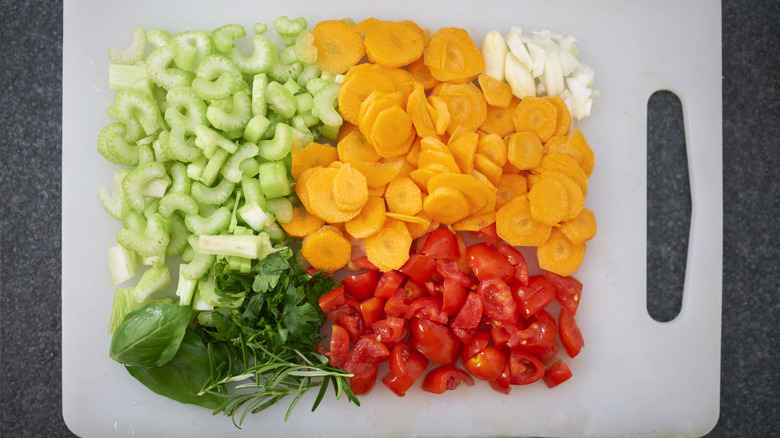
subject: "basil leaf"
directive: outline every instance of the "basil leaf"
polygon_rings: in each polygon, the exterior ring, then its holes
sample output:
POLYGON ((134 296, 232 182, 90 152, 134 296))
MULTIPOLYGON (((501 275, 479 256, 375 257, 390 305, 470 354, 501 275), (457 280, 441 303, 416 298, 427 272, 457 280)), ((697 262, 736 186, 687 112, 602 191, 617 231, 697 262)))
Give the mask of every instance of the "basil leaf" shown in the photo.
POLYGON ((113 335, 110 348, 110 357, 118 362, 127 365, 139 367, 155 367, 165 364, 176 354, 183 337, 191 316, 191 307, 159 302, 153 302, 137 309, 127 315, 113 335))

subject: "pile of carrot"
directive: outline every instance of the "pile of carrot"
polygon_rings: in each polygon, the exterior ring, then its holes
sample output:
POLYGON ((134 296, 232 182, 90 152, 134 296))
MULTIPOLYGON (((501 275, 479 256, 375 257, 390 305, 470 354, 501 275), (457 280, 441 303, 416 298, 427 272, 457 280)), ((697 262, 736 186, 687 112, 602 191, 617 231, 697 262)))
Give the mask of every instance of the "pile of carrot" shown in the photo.
POLYGON ((361 238, 369 261, 384 271, 398 269, 407 261, 413 240, 444 223, 457 231, 477 231, 494 226, 499 237, 513 246, 536 246, 540 267, 566 277, 575 272, 582 262, 588 240, 596 234, 596 217, 585 207, 588 179, 594 169, 594 154, 579 129, 571 129, 572 120, 568 109, 560 97, 514 97, 508 84, 485 75, 482 55, 467 31, 457 28, 442 28, 432 33, 410 21, 386 21, 370 18, 355 24, 339 20, 319 22, 312 31, 319 55, 318 64, 325 74, 344 74, 338 97, 338 109, 344 120, 335 147, 317 142, 292 150, 292 172, 302 206, 295 209, 292 221, 282 225, 289 235, 303 238, 303 255, 313 267, 332 272, 347 265, 351 258, 351 241, 361 238))

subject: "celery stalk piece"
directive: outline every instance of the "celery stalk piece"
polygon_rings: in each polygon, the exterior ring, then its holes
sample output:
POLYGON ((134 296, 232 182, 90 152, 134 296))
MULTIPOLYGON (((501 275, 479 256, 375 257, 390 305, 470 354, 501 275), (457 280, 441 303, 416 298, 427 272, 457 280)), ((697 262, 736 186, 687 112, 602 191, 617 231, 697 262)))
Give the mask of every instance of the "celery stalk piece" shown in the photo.
POLYGON ((163 217, 168 218, 172 216, 177 210, 182 212, 185 214, 197 214, 199 210, 198 205, 194 198, 188 194, 183 192, 170 192, 163 196, 160 200, 158 207, 158 211, 163 217))
POLYGON ((231 100, 227 108, 223 108, 215 102, 207 107, 206 115, 207 119, 213 127, 223 131, 228 131, 241 130, 242 134, 246 125, 252 117, 252 105, 250 96, 248 91, 238 90, 231 97, 225 98, 231 100))
POLYGON ((123 88, 132 86, 139 81, 148 78, 145 66, 139 65, 109 64, 108 81, 109 89, 118 90, 123 88))
POLYGON ((265 232, 258 235, 200 235, 198 241, 198 252, 205 254, 212 254, 222 256, 230 256, 243 257, 253 259, 257 259, 264 255, 270 244, 269 236, 265 232))
POLYGON ((321 71, 319 67, 315 64, 304 64, 301 72, 296 79, 296 82, 303 87, 306 87, 309 81, 313 79, 321 77, 321 71))
POLYGON ((162 177, 152 179, 145 184, 142 189, 142 194, 147 197, 156 198, 160 198, 164 196, 169 185, 170 185, 171 181, 167 174, 162 177))
POLYGON ((225 137, 218 131, 210 127, 206 124, 201 124, 196 127, 195 134, 195 144, 203 153, 207 158, 211 158, 218 148, 221 148, 230 153, 235 153, 239 145, 225 137))
POLYGON ((125 282, 131 279, 135 276, 138 264, 137 255, 133 252, 119 245, 115 245, 108 248, 108 263, 109 271, 113 287, 125 282))
POLYGON ((284 44, 288 46, 292 43, 299 34, 307 29, 308 24, 304 17, 299 17, 292 19, 286 16, 281 16, 273 21, 273 25, 277 33, 282 39, 284 44))
POLYGON ((169 244, 167 245, 165 255, 172 257, 181 256, 186 248, 189 246, 187 239, 190 234, 188 229, 186 227, 183 217, 179 214, 172 214, 167 220, 169 236, 169 244))
POLYGON ((293 207, 291 201, 284 197, 278 197, 267 200, 267 210, 275 216, 276 220, 280 223, 286 223, 291 221, 293 217, 293 207))
POLYGON ((132 36, 132 40, 130 46, 124 49, 112 48, 108 48, 108 57, 111 62, 117 64, 131 65, 136 63, 142 61, 145 55, 146 43, 146 33, 143 27, 135 27, 132 36))
POLYGON ((267 199, 290 195, 291 191, 287 168, 283 161, 270 161, 261 164, 258 178, 263 192, 267 199))
POLYGON ((237 64, 238 68, 243 74, 252 75, 269 71, 277 63, 278 53, 276 46, 272 43, 263 35, 267 28, 263 25, 255 25, 254 29, 255 35, 253 42, 253 53, 249 56, 245 56, 238 48, 233 47, 229 54, 230 59, 237 64))
POLYGON ((229 96, 240 88, 243 82, 243 78, 240 71, 235 63, 224 55, 218 54, 210 54, 200 64, 197 70, 195 78, 192 81, 192 87, 198 96, 205 100, 223 99, 229 96))
POLYGON ((243 173, 240 165, 245 161, 254 160, 254 157, 258 155, 259 149, 256 144, 249 142, 243 142, 238 148, 225 162, 220 171, 225 180, 229 181, 235 184, 240 183, 243 173))
POLYGON ((198 249, 198 235, 193 234, 188 237, 188 242, 193 254, 192 259, 180 269, 180 274, 184 277, 191 280, 198 280, 205 276, 217 260, 215 255, 200 253, 198 249))
POLYGON ((252 110, 254 115, 266 115, 267 107, 265 96, 265 91, 269 81, 267 74, 263 73, 259 73, 253 77, 252 86, 252 110))
POLYGON ((125 318, 127 314, 151 301, 151 297, 155 293, 163 290, 171 284, 170 272, 165 265, 161 265, 146 270, 135 287, 129 288, 119 289, 115 291, 111 316, 109 324, 109 332, 112 334, 125 318))
POLYGON ((172 182, 169 193, 189 193, 192 181, 190 179, 187 175, 187 167, 184 163, 178 162, 173 162, 169 168, 169 172, 172 182))
POLYGON ((127 169, 122 169, 117 171, 114 175, 111 194, 109 194, 107 190, 101 187, 98 190, 97 196, 99 201, 105 210, 116 220, 122 221, 129 209, 125 200, 122 185, 122 181, 129 172, 127 169))
POLYGON ((157 178, 161 178, 167 175, 165 165, 159 162, 151 161, 139 165, 130 171, 125 177, 122 182, 122 186, 125 199, 129 207, 135 211, 141 211, 145 208, 146 201, 144 197, 144 186, 150 181, 157 178))
POLYGON ((278 82, 270 82, 266 88, 265 93, 265 98, 269 109, 273 111, 285 119, 291 118, 297 111, 297 101, 294 97, 294 94, 282 84, 278 82))
POLYGON ((148 74, 157 85, 167 90, 178 87, 186 86, 190 86, 194 77, 193 73, 187 71, 176 67, 169 67, 173 62, 176 55, 176 48, 169 44, 155 48, 146 58, 145 65, 148 74))
POLYGON ((131 123, 136 123, 141 127, 143 134, 137 140, 145 136, 152 134, 163 127, 163 121, 158 104, 153 97, 136 88, 127 87, 117 91, 115 95, 114 106, 118 120, 127 125, 131 123))
POLYGON ((202 183, 197 181, 192 184, 191 191, 192 198, 197 202, 202 204, 217 205, 223 205, 233 193, 235 184, 228 179, 222 178, 219 183, 211 187, 207 187, 202 183))
POLYGON ((213 40, 208 32, 195 30, 182 32, 173 36, 171 43, 175 49, 176 53, 174 60, 177 66, 183 69, 191 72, 195 72, 206 57, 215 52, 213 40))
POLYGON ((262 140, 258 142, 259 151, 259 155, 266 160, 273 161, 280 160, 290 153, 293 136, 293 127, 283 123, 278 123, 275 127, 273 139, 267 140, 262 140))
POLYGON ((179 304, 183 306, 188 306, 191 304, 192 300, 198 281, 199 280, 192 280, 187 278, 182 275, 182 270, 187 265, 183 264, 179 264, 179 270, 178 279, 176 293, 175 293, 179 298, 179 304))
POLYGON ((238 24, 226 24, 214 30, 211 35, 216 49, 226 55, 230 53, 234 47, 234 41, 246 37, 246 31, 242 25, 238 24))
POLYGON ((130 166, 135 166, 139 164, 138 146, 130 143, 125 140, 124 136, 127 130, 126 125, 120 122, 112 122, 101 130, 98 136, 98 143, 97 148, 99 153, 112 163, 130 166))
POLYGON ((343 123, 343 119, 336 109, 338 95, 341 85, 335 82, 331 82, 323 86, 313 93, 313 103, 312 114, 318 118, 326 125, 335 126, 339 126, 343 123))
POLYGON ((316 64, 318 56, 318 50, 314 43, 314 38, 312 33, 307 30, 303 30, 297 36, 294 43, 294 51, 297 59, 307 65, 312 65, 316 64))
POLYGON ((146 32, 146 37, 147 41, 156 47, 166 46, 164 45, 170 44, 172 37, 169 32, 163 29, 155 28, 156 29, 151 29, 146 32))
POLYGON ((162 144, 165 153, 174 159, 183 163, 189 163, 197 161, 203 154, 202 150, 196 146, 196 137, 187 137, 187 130, 185 122, 179 122, 171 126, 168 136, 168 142, 162 144))
POLYGON ((120 229, 117 233, 117 242, 124 247, 139 254, 140 256, 145 257, 162 254, 166 251, 170 238, 166 230, 165 223, 165 219, 158 213, 153 213, 141 229, 133 227, 120 229))
POLYGON ((187 214, 185 217, 185 224, 190 231, 191 232, 196 235, 209 234, 217 234, 226 229, 229 225, 231 215, 231 211, 227 208, 223 206, 215 210, 212 214, 205 217, 198 214, 187 214))
POLYGON ((166 101, 164 114, 164 118, 168 126, 173 126, 180 122, 184 122, 185 133, 190 135, 194 134, 196 126, 207 122, 207 105, 195 92, 191 87, 178 87, 169 90, 165 97, 166 101))
POLYGON ((230 154, 226 149, 219 148, 208 161, 201 174, 199 181, 208 186, 210 186, 215 182, 220 170, 230 154))
POLYGON ((272 67, 268 73, 270 77, 279 82, 283 83, 291 79, 295 80, 299 74, 303 71, 303 63, 299 61, 295 55, 294 47, 289 47, 285 49, 278 55, 279 59, 272 67))

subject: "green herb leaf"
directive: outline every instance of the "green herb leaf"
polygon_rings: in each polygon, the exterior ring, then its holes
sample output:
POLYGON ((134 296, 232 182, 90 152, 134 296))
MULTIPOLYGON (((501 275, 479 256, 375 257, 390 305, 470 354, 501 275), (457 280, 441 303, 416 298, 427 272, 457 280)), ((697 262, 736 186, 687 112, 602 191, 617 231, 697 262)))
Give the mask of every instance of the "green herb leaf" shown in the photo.
POLYGON ((189 307, 160 302, 153 302, 135 310, 126 316, 113 335, 110 348, 110 357, 118 362, 127 365, 139 367, 155 367, 165 364, 175 355, 183 338, 190 319, 191 311, 189 307))

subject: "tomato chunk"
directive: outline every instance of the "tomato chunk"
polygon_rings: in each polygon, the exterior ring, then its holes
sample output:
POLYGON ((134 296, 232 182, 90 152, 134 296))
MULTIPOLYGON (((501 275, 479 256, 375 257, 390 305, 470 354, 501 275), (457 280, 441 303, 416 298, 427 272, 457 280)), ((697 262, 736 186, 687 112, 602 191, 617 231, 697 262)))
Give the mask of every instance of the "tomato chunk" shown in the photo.
POLYGON ((383 383, 397 395, 403 397, 407 391, 423 373, 429 362, 422 354, 412 348, 407 343, 401 342, 392 348, 389 362, 390 372, 382 379, 383 383))
POLYGON ((366 325, 370 325, 383 318, 385 300, 379 297, 371 297, 364 300, 360 303, 361 314, 366 325))
POLYGON ((526 385, 537 381, 543 377, 545 371, 544 366, 539 359, 532 354, 514 350, 509 353, 509 361, 510 383, 514 385, 526 385))
POLYGON ((511 388, 509 366, 508 360, 501 375, 496 379, 489 382, 492 388, 498 392, 505 394, 509 394, 511 392, 511 388))
POLYGON ((562 308, 559 315, 559 334, 561 341, 561 343, 569 356, 573 358, 578 355, 584 345, 584 340, 580 330, 575 320, 574 315, 569 312, 566 308, 562 308))
POLYGON ((382 274, 378 281, 374 294, 375 296, 387 299, 391 297, 402 284, 406 277, 405 275, 397 271, 389 271, 383 274, 382 274))
POLYGON ((559 360, 546 368, 543 379, 548 388, 552 388, 567 380, 572 377, 572 373, 568 365, 560 360, 559 360))
POLYGON ((419 254, 411 254, 407 262, 398 270, 405 274, 420 284, 424 284, 436 270, 436 260, 427 256, 419 254))
POLYGON ((481 280, 478 289, 478 293, 482 301, 484 314, 489 318, 500 323, 513 323, 517 321, 519 317, 519 311, 517 303, 513 297, 510 287, 499 277, 492 276, 481 280))
POLYGON ((526 260, 522 253, 515 248, 505 243, 497 244, 496 246, 497 251, 506 257, 509 262, 513 267, 513 283, 518 283, 523 285, 527 285, 529 280, 529 272, 526 260))
POLYGON ((378 373, 378 365, 365 365, 353 372, 354 376, 350 378, 350 387, 355 395, 359 395, 368 393, 372 389, 375 384, 378 373))
POLYGON ((497 347, 493 346, 487 346, 470 358, 464 361, 464 365, 469 372, 476 377, 482 380, 491 381, 498 379, 504 371, 507 361, 505 353, 497 347))
POLYGON ((331 328, 330 351, 329 364, 335 367, 342 367, 346 361, 349 350, 350 342, 349 336, 346 330, 337 324, 333 324, 331 328))
POLYGON ((416 318, 410 322, 411 339, 410 345, 430 360, 441 365, 451 365, 455 363, 460 353, 461 345, 458 338, 453 333, 449 327, 443 324, 428 320, 416 318))
POLYGON ((361 337, 350 351, 343 367, 347 371, 354 374, 361 370, 363 365, 376 365, 388 359, 390 355, 390 351, 384 344, 372 337, 368 336, 361 337))
POLYGON ((581 282, 573 277, 564 277, 551 272, 545 272, 544 277, 554 286, 556 294, 556 298, 563 308, 566 308, 572 315, 576 315, 576 313, 579 303, 583 286, 581 282))
POLYGON ((361 301, 373 296, 379 279, 379 274, 375 271, 368 271, 364 273, 348 276, 342 280, 342 284, 345 293, 354 298, 361 301))
POLYGON ((455 390, 460 384, 465 382, 469 386, 474 386, 474 379, 464 370, 451 366, 441 366, 432 370, 426 375, 422 385, 422 389, 432 393, 441 394, 448 390, 455 390))
POLYGON ((461 308, 465 301, 467 293, 466 289, 458 282, 452 278, 444 278, 441 288, 442 302, 442 310, 449 315, 453 315, 461 308))
POLYGON ((512 348, 518 348, 531 353, 539 355, 544 353, 554 345, 557 333, 557 327, 554 317, 545 310, 540 310, 529 320, 526 328, 518 332, 519 342, 515 345, 508 345, 512 348))
POLYGON ((405 319, 419 318, 426 319, 445 324, 448 322, 447 314, 442 311, 441 306, 441 301, 433 297, 428 296, 417 299, 410 304, 404 315, 405 319))
POLYGON ((408 332, 405 319, 389 316, 386 318, 375 322, 370 326, 372 334, 375 338, 390 348, 391 348, 405 336, 408 332))
POLYGON ((437 260, 437 272, 444 278, 450 278, 456 281, 464 287, 464 288, 469 289, 477 285, 477 280, 472 276, 470 272, 465 272, 459 268, 457 261, 451 260, 437 260))
POLYGON ((462 307, 452 320, 450 325, 454 328, 467 329, 475 328, 481 322, 483 310, 483 305, 481 297, 478 293, 473 292, 469 292, 462 307))
POLYGON ((516 283, 512 285, 512 294, 519 306, 520 314, 523 318, 528 319, 539 310, 543 309, 555 299, 555 289, 544 276, 540 275, 530 277, 524 285, 516 283))
POLYGON ((431 232, 419 252, 424 255, 437 259, 457 259, 461 256, 455 232, 454 233, 446 227, 440 227, 431 232))
POLYGON ((513 267, 505 257, 493 246, 486 243, 478 243, 467 247, 467 258, 469 266, 476 277, 480 280, 484 280, 488 278, 497 277, 506 282, 511 281, 514 273, 513 267))
POLYGON ((341 305, 345 303, 344 286, 339 286, 326 293, 320 296, 318 301, 320 309, 324 312, 327 313, 332 309, 337 306, 341 305))

